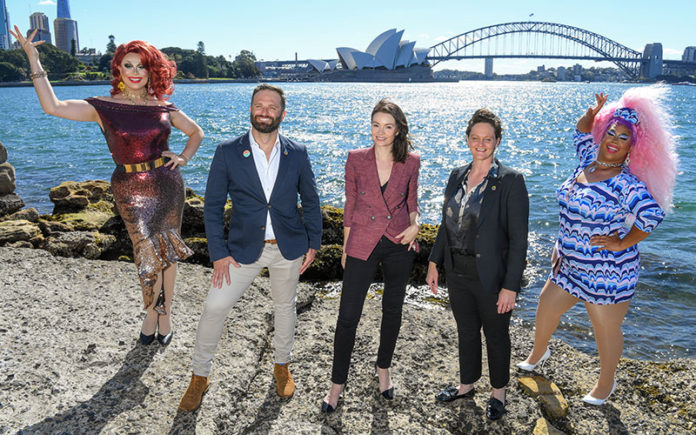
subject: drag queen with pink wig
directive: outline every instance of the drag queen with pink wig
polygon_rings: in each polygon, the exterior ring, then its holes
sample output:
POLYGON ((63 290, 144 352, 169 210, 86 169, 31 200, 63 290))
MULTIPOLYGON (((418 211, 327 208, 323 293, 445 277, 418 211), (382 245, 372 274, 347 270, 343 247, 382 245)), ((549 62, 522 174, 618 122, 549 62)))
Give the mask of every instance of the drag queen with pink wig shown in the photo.
POLYGON ((665 88, 660 85, 628 89, 619 101, 606 105, 607 95, 595 94, 596 102, 578 121, 574 139, 579 164, 572 175, 556 190, 560 208, 560 229, 552 257, 552 271, 540 295, 537 311, 534 346, 527 359, 516 366, 530 372, 550 357, 549 341, 563 314, 581 300, 584 304, 592 323, 600 360, 600 376, 593 388, 582 400, 593 405, 602 405, 616 389, 615 371, 623 350, 622 323, 635 290, 640 268, 638 245, 662 220, 666 211, 670 210, 677 163, 670 118, 664 108, 665 88))

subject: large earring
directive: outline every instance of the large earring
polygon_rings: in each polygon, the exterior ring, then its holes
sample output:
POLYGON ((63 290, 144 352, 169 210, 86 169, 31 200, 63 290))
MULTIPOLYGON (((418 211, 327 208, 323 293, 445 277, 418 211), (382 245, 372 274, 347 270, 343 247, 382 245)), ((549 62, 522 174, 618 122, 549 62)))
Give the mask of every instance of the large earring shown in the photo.
POLYGON ((629 166, 630 164, 630 152, 629 152, 626 157, 623 163, 624 166, 629 166))
POLYGON ((117 86, 120 92, 123 92, 125 89, 125 85, 123 81, 121 80, 118 85, 119 86, 117 86))
POLYGON ((152 82, 151 75, 148 75, 147 91, 149 95, 153 95, 152 82))

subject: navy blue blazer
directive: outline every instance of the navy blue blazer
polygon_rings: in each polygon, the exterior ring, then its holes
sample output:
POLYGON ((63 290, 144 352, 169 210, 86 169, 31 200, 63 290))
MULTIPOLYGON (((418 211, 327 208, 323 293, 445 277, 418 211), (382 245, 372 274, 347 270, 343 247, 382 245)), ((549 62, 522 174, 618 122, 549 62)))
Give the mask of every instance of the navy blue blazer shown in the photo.
POLYGON ((263 249, 267 214, 269 211, 273 229, 280 251, 284 258, 291 260, 298 258, 307 252, 308 248, 319 249, 321 244, 322 222, 319 198, 310 161, 305 147, 280 135, 280 161, 277 177, 269 201, 265 197, 255 164, 248 133, 218 145, 211 165, 205 195, 204 220, 210 258, 212 262, 231 255, 238 263, 249 264, 258 260, 263 249), (224 208, 228 195, 232 202, 232 212, 227 238, 224 233, 224 208), (302 216, 298 207, 298 192, 302 206, 302 216))
MULTIPOLYGON (((496 293, 505 288, 516 292, 520 291, 522 275, 526 265, 526 256, 528 244, 528 229, 529 201, 524 178, 522 174, 502 164, 496 159, 499 168, 497 177, 488 180, 478 219, 478 232, 475 244, 477 271, 484 290, 496 293)), ((451 197, 457 190, 471 164, 453 170, 445 190, 442 219, 429 259, 439 265, 443 265, 447 274, 453 270, 453 263, 445 221, 446 206, 451 197)))

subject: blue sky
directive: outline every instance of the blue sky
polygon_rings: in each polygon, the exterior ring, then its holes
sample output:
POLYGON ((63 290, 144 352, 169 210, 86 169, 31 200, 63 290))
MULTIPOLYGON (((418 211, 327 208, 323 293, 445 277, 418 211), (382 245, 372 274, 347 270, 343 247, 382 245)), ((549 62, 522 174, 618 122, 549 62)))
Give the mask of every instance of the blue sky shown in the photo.
MULTIPOLYGON (((405 29, 403 38, 417 41, 417 47, 428 47, 451 37, 479 27, 513 21, 535 20, 566 24, 593 31, 641 52, 647 43, 662 42, 665 59, 679 59, 685 47, 696 45, 694 26, 696 14, 696 0, 633 1, 597 0, 553 1, 529 0, 447 1, 435 0, 367 1, 267 0, 262 2, 226 0, 138 0, 70 0, 72 18, 77 20, 81 47, 95 47, 103 52, 110 33, 115 35, 117 44, 142 38, 159 47, 174 46, 195 49, 197 41, 204 41, 207 54, 233 56, 243 49, 252 50, 260 60, 293 59, 296 51, 300 59, 313 58, 337 58, 335 47, 346 46, 364 50, 374 37, 390 28, 405 29)), ((46 13, 51 24, 56 16, 55 0, 6 0, 12 25, 17 23, 24 32, 28 26, 30 14, 36 11, 46 13)), ((570 65, 577 62, 543 59, 530 60, 496 60, 495 71, 499 73, 526 72, 540 63, 549 66, 570 65)), ((436 69, 447 68, 483 71, 483 60, 441 63, 436 69)))

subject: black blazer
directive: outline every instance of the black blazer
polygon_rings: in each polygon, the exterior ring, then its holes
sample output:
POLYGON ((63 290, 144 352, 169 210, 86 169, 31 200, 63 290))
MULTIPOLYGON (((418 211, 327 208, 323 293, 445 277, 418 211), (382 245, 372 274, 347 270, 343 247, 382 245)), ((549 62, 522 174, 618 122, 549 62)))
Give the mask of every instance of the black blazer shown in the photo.
MULTIPOLYGON (((477 270, 484 290, 498 293, 502 287, 519 293, 522 275, 526 263, 529 207, 529 201, 525 183, 522 174, 502 164, 496 159, 498 166, 498 176, 488 180, 478 220, 478 233, 475 245, 477 270)), ((453 264, 445 222, 446 204, 456 192, 471 164, 454 169, 451 174, 445 192, 442 219, 429 260, 440 266, 444 265, 445 272, 452 272, 453 264)))

